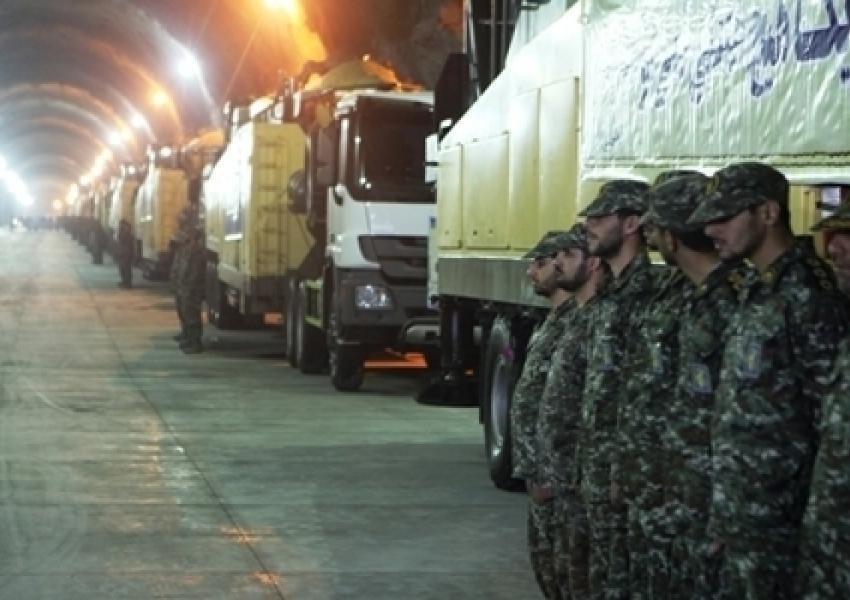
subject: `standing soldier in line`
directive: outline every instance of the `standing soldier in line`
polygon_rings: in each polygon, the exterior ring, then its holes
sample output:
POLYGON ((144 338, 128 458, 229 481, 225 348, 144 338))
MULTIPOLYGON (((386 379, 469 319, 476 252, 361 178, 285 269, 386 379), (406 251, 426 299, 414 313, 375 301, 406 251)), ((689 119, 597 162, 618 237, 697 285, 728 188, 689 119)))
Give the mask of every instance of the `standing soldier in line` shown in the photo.
MULTIPOLYGON (((820 424, 820 441, 803 528, 800 566, 798 571, 799 597, 805 600, 842 600, 850 597, 850 340, 844 339, 836 363, 835 380, 832 390, 824 399, 820 424)), ((835 270, 840 290, 845 296, 850 297, 850 197, 845 197, 836 214, 821 221, 814 228, 823 232, 826 249, 835 270)))
POLYGON ((588 574, 589 546, 587 512, 579 493, 580 477, 577 458, 581 427, 581 406, 586 368, 589 333, 588 318, 592 312, 597 292, 606 281, 608 271, 607 264, 597 257, 590 257, 585 226, 576 224, 570 231, 566 250, 556 257, 560 273, 557 280, 558 286, 573 295, 575 306, 566 316, 564 331, 552 357, 551 366, 540 403, 537 419, 539 454, 537 478, 547 487, 554 491, 554 505, 560 548, 555 557, 557 563, 567 570, 566 586, 561 589, 561 597, 576 600, 585 600, 591 597, 588 574))
POLYGON ((184 266, 178 286, 178 300, 183 321, 183 329, 186 338, 178 345, 184 354, 197 354, 203 351, 201 339, 203 334, 202 305, 205 292, 205 274, 207 259, 203 226, 197 221, 194 227, 189 231, 189 238, 185 250, 184 266))
POLYGON ((132 288, 132 265, 134 254, 134 248, 135 242, 130 224, 127 220, 122 218, 120 221, 117 236, 117 258, 119 273, 121 279, 120 286, 124 288, 132 288))
MULTIPOLYGON (((661 540, 660 532, 650 524, 650 516, 664 503, 665 464, 665 446, 663 441, 669 409, 675 398, 679 346, 678 334, 685 295, 691 291, 693 284, 680 269, 671 268, 660 280, 631 339, 626 354, 628 378, 622 382, 626 392, 619 403, 617 425, 618 437, 614 457, 614 487, 622 496, 612 501, 625 503, 628 515, 629 589, 632 600, 666 597, 669 584, 669 540, 661 540)), ((676 267, 673 251, 677 246, 676 235, 685 236, 691 229, 678 216, 684 209, 690 215, 708 178, 698 173, 675 172, 673 178, 659 177, 660 181, 647 194, 648 209, 642 220, 650 247, 659 252, 669 266, 676 267)), ((700 233, 700 239, 713 248, 711 241, 700 233)))
POLYGON ((204 278, 206 267, 206 251, 203 238, 203 229, 200 224, 197 205, 190 204, 180 212, 177 232, 174 237, 174 256, 171 266, 171 285, 177 310, 177 317, 180 322, 180 333, 173 338, 179 343, 181 350, 187 354, 196 354, 202 351, 201 338, 203 327, 200 314, 204 293, 204 278), (199 267, 203 256, 203 268, 199 267))
POLYGON ((565 599, 561 594, 567 577, 564 566, 557 561, 561 553, 559 531, 556 525, 556 514, 553 508, 554 489, 538 477, 538 463, 543 458, 539 453, 538 417, 540 400, 551 365, 551 357, 556 344, 563 334, 563 324, 573 305, 569 293, 557 286, 558 273, 554 259, 565 248, 566 232, 548 232, 525 257, 533 260, 526 271, 536 294, 548 299, 552 307, 547 317, 535 330, 528 343, 526 358, 521 375, 514 390, 511 407, 512 461, 514 477, 524 480, 529 494, 528 525, 528 540, 530 560, 537 581, 546 599, 565 599))
POLYGON ((650 550, 649 571, 650 582, 667 580, 668 596, 672 598, 712 599, 717 589, 717 564, 705 559, 707 540, 705 531, 711 487, 710 431, 714 408, 714 391, 719 381, 720 365, 728 321, 737 309, 737 294, 748 271, 737 261, 721 262, 712 240, 703 233, 701 227, 687 222, 703 195, 708 179, 700 175, 691 175, 657 187, 651 198, 650 220, 655 231, 650 236, 667 263, 676 266, 689 282, 681 298, 676 346, 678 355, 671 358, 677 365, 677 372, 671 375, 672 387, 664 416, 664 429, 661 438, 665 450, 659 452, 657 467, 663 470, 663 498, 643 515, 642 522, 650 550))
POLYGON ((646 183, 626 180, 613 180, 602 186, 597 197, 579 214, 586 217, 589 252, 607 262, 613 278, 600 297, 591 320, 592 337, 582 405, 582 436, 580 459, 582 498, 587 507, 590 533, 590 584, 593 598, 619 599, 628 596, 628 554, 626 546, 626 516, 624 507, 612 504, 612 457, 616 442, 617 405, 623 392, 625 347, 632 335, 641 310, 651 296, 658 274, 652 266, 646 253, 640 221, 645 209, 646 183))
POLYGON ((794 240, 788 210, 789 185, 783 174, 765 164, 752 162, 731 165, 717 172, 689 223, 704 224, 724 260, 748 258, 758 271, 758 277, 746 285, 741 295, 741 305, 732 320, 724 353, 712 437, 712 453, 715 471, 708 529, 710 559, 723 552, 724 567, 720 593, 723 598, 779 600, 793 597, 793 580, 799 553, 800 526, 807 501, 817 443, 817 426, 822 395, 828 389, 840 340, 846 335, 848 314, 827 264, 817 257, 809 240, 794 240))

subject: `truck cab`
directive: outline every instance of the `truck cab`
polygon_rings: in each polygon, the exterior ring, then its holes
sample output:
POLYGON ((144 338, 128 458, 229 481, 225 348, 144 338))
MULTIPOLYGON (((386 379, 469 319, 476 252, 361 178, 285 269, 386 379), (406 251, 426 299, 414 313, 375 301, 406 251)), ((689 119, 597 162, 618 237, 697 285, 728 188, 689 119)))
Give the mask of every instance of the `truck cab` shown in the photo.
POLYGON ((401 337, 409 323, 431 319, 436 329, 436 315, 426 307, 427 259, 427 232, 435 211, 432 190, 425 182, 425 139, 433 128, 432 94, 399 83, 389 70, 365 61, 344 64, 284 96, 280 107, 284 118, 299 122, 308 137, 304 172, 290 188, 293 206, 306 212, 322 253, 321 271, 297 283, 287 306, 292 355, 302 372, 319 372, 327 365, 335 388, 343 390, 357 390, 363 381, 365 358, 386 349, 403 350, 414 347, 401 337))

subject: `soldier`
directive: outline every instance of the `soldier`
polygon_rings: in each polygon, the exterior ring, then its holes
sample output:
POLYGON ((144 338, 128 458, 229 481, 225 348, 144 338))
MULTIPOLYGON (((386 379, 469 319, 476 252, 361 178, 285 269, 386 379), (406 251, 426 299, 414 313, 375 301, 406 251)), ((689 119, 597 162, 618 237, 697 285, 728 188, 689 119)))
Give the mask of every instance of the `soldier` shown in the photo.
MULTIPOLYGON (((837 361, 833 388, 824 399, 820 425, 820 441, 803 528, 801 554, 802 558, 798 572, 799 597, 808 600, 836 600, 850 598, 850 376, 850 342, 844 339, 837 361)), ((814 228, 823 231, 826 249, 836 271, 839 287, 846 296, 850 296, 850 197, 846 197, 835 215, 822 220, 814 228)))
POLYGON ((178 216, 178 230, 174 239, 174 253, 170 276, 181 331, 175 338, 184 353, 193 354, 201 352, 202 323, 200 313, 204 292, 204 278, 206 266, 206 252, 203 239, 203 229, 200 225, 197 205, 189 204, 178 216), (203 265, 201 268, 201 258, 203 258, 203 265))
POLYGON ((587 506, 591 547, 589 573, 592 598, 622 598, 628 594, 628 555, 626 547, 626 516, 624 507, 612 504, 612 496, 618 496, 612 485, 612 457, 616 440, 616 426, 619 397, 623 392, 625 345, 633 334, 640 310, 650 297, 657 275, 646 254, 640 220, 645 208, 646 183, 626 180, 613 180, 602 186, 597 197, 579 214, 586 217, 590 255, 601 257, 610 267, 613 279, 601 294, 590 319, 592 334, 582 407, 582 437, 580 459, 582 499, 587 506))
POLYGON ((663 481, 662 496, 641 507, 640 523, 648 545, 648 583, 655 594, 667 587, 667 596, 674 598, 712 598, 717 584, 716 563, 704 560, 707 543, 704 526, 707 518, 711 479, 710 458, 710 430, 726 325, 737 308, 737 293, 743 279, 744 266, 735 261, 721 262, 712 242, 702 231, 700 226, 686 223, 702 197, 708 179, 698 174, 690 174, 665 183, 651 190, 647 216, 648 236, 668 264, 675 265, 687 282, 677 303, 678 317, 675 328, 669 326, 663 310, 663 303, 655 304, 643 329, 651 331, 650 324, 657 323, 656 331, 676 338, 666 343, 660 338, 648 342, 676 353, 648 361, 661 364, 639 379, 644 386, 659 387, 666 406, 663 413, 644 409, 643 414, 653 414, 661 426, 652 440, 661 444, 654 456, 657 460, 648 471, 663 481))
POLYGON ((586 230, 583 225, 576 225, 570 231, 565 252, 560 252, 555 259, 560 272, 557 281, 558 286, 574 296, 574 307, 565 317, 564 332, 555 349, 538 411, 537 424, 539 450, 536 477, 542 486, 554 490, 553 504, 557 525, 556 563, 567 569, 566 578, 562 580, 561 597, 582 600, 590 597, 588 572, 589 548, 587 512, 579 493, 579 474, 577 456, 581 424, 581 407, 587 358, 589 332, 588 319, 593 309, 597 291, 603 285, 607 275, 607 265, 597 257, 590 257, 587 241, 586 230))
POLYGON ((552 307, 545 320, 537 327, 529 340, 523 370, 514 390, 511 406, 512 463, 514 477, 524 480, 529 494, 528 525, 528 540, 530 559, 536 579, 545 597, 551 599, 562 599, 561 591, 567 576, 563 567, 557 560, 561 538, 557 536, 556 515, 553 509, 554 489, 538 479, 538 463, 541 458, 538 451, 538 424, 539 402, 551 363, 551 357, 555 345, 562 335, 565 315, 572 309, 570 294, 556 285, 558 273, 554 259, 565 246, 565 232, 548 232, 525 257, 532 260, 527 272, 536 294, 547 298, 552 307))
POLYGON ((122 218, 120 221, 117 236, 117 260, 119 272, 121 280, 119 286, 125 288, 132 288, 132 266, 135 242, 131 227, 128 221, 122 218))
MULTIPOLYGON (((630 338, 626 354, 628 378, 622 382, 627 392, 618 404, 618 441, 614 458, 615 489, 621 493, 621 498, 613 498, 626 504, 628 515, 629 589, 633 599, 666 597, 669 581, 669 540, 651 521, 652 514, 664 504, 665 446, 663 442, 669 410, 674 401, 679 362, 678 332, 683 301, 694 286, 682 271, 674 268, 669 270, 659 281, 639 324, 630 338)), ((694 207, 707 178, 698 173, 678 171, 670 177, 663 175, 647 194, 648 211, 642 219, 649 245, 659 252, 668 265, 676 266, 675 253, 680 243, 677 237, 686 235, 688 228, 670 218, 682 205, 694 207)), ((700 241, 713 248, 712 242, 700 233, 700 241)))
POLYGON ((839 342, 847 333, 847 313, 827 264, 817 257, 809 240, 793 238, 788 210, 789 183, 781 173, 766 164, 752 162, 731 165, 717 172, 689 223, 704 225, 723 260, 749 258, 759 273, 746 283, 740 297, 741 306, 731 320, 723 358, 711 436, 714 478, 708 528, 711 541, 707 557, 716 559, 722 551, 724 563, 720 595, 725 598, 774 600, 792 597, 801 522, 808 494, 817 442, 816 428, 822 396, 829 386, 839 342))

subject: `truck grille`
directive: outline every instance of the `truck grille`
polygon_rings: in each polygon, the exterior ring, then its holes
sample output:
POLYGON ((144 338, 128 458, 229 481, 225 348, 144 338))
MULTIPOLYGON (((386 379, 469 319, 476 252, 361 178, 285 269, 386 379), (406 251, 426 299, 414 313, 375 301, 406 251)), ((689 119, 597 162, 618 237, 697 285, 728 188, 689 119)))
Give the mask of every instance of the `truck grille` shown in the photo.
POLYGON ((378 263, 385 278, 390 283, 413 284, 426 284, 428 272, 427 265, 427 236, 361 236, 359 240, 360 246, 365 258, 378 263))

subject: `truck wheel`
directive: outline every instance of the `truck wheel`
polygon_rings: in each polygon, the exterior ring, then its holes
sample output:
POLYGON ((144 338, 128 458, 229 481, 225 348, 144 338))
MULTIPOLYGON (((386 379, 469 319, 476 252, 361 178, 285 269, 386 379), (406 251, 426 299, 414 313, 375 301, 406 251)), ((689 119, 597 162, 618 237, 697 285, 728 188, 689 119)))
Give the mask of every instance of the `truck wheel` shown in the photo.
POLYGON ((291 366, 297 367, 298 327, 296 326, 297 320, 297 314, 299 284, 297 278, 294 277, 289 280, 285 309, 285 321, 283 326, 285 330, 285 354, 291 366))
POLYGON ((363 383, 365 371, 363 351, 359 347, 348 346, 340 344, 339 317, 337 307, 336 295, 333 296, 328 326, 328 358, 331 381, 336 390, 343 391, 357 391, 363 383))
POLYGON ((486 459, 491 479, 498 488, 512 491, 522 488, 522 482, 511 477, 511 452, 510 411, 511 399, 520 369, 514 354, 514 346, 509 321, 503 318, 497 318, 492 327, 484 354, 482 378, 482 404, 486 459))
POLYGON ((299 370, 305 374, 317 374, 322 372, 327 362, 327 351, 324 336, 322 331, 306 322, 306 308, 307 304, 306 293, 303 287, 299 286, 296 322, 297 331, 296 335, 298 342, 296 350, 296 360, 299 370))

